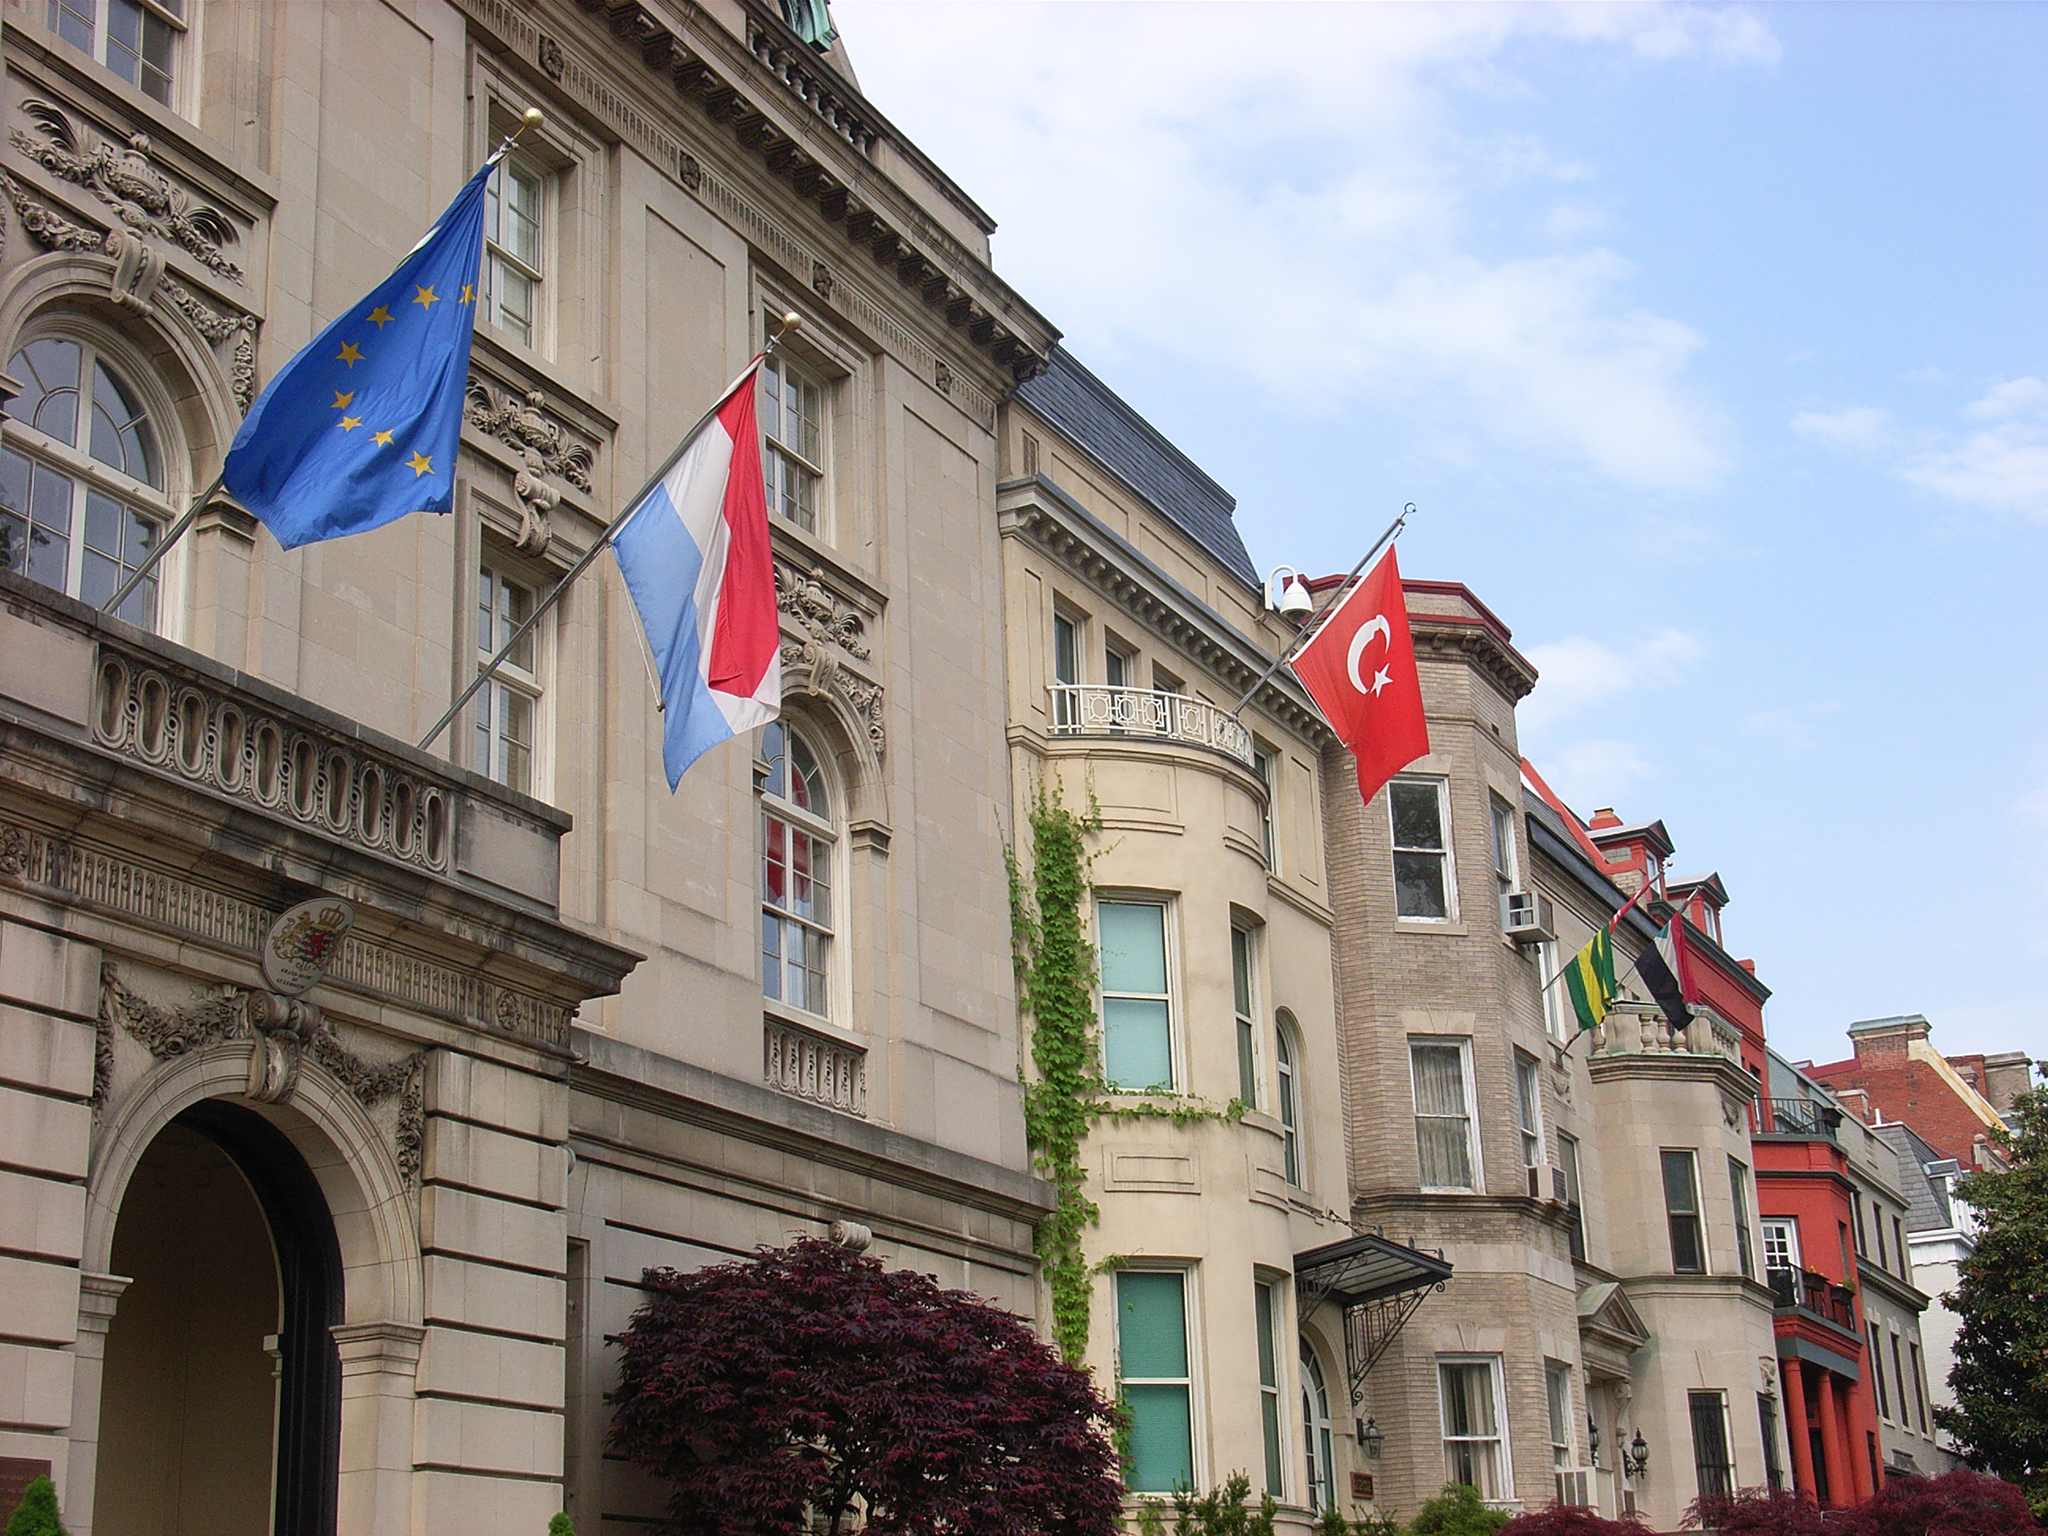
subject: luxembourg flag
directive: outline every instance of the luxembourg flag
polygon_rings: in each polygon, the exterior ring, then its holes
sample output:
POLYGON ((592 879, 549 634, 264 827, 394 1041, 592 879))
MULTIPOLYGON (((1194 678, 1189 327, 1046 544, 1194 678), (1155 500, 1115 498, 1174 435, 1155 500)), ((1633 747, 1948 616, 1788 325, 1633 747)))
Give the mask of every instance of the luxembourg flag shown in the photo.
POLYGON ((780 698, 779 634, 755 397, 757 357, 694 436, 683 444, 669 469, 623 519, 611 543, 654 656, 661 694, 664 765, 672 792, 689 766, 709 748, 777 717, 780 698))

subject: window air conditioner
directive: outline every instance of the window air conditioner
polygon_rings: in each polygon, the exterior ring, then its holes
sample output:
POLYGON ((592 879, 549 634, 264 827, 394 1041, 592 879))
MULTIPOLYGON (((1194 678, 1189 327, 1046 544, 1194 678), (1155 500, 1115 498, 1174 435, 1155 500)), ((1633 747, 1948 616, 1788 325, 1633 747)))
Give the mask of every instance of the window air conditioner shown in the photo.
POLYGON ((1536 892, 1514 892, 1501 896, 1501 916, 1503 933, 1519 945, 1554 940, 1556 936, 1552 901, 1536 892))
POLYGON ((1544 1171, 1542 1167, 1534 1165, 1528 1165, 1525 1170, 1527 1179, 1528 1194, 1531 1199, 1542 1199, 1542 1176, 1544 1171))
POLYGON ((1550 1169, 1552 1189, 1552 1199, 1561 1204, 1571 1204, 1569 1186, 1564 1169, 1554 1167, 1550 1169))

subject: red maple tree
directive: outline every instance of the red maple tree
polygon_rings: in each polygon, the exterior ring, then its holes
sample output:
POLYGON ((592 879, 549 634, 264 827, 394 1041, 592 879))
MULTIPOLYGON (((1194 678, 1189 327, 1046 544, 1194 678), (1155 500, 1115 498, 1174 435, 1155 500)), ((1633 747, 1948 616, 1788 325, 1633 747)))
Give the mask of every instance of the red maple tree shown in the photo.
POLYGON ((670 1486, 669 1514, 691 1536, 739 1532, 799 1536, 819 1516, 836 1535, 856 1513, 876 1536, 1111 1536, 1118 1530, 1122 1491, 1110 1428, 1114 1411, 1084 1372, 1066 1364, 1023 1320, 978 1298, 815 1238, 749 1260, 696 1271, 648 1270, 642 1278, 647 1298, 619 1340, 624 1355, 609 1442, 612 1449, 670 1486))

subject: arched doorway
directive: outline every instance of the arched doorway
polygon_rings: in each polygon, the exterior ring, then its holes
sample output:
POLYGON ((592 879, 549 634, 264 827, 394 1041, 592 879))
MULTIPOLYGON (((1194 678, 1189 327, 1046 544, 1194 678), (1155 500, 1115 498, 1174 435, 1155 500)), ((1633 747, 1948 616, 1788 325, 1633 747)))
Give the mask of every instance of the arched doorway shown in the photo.
POLYGON ((99 1536, 326 1536, 335 1530, 341 1371, 330 1328, 341 1320, 342 1267, 333 1221, 315 1178, 291 1141, 257 1112, 217 1099, 186 1108, 148 1145, 127 1185, 113 1237, 113 1272, 130 1278, 106 1338, 94 1527, 99 1536))

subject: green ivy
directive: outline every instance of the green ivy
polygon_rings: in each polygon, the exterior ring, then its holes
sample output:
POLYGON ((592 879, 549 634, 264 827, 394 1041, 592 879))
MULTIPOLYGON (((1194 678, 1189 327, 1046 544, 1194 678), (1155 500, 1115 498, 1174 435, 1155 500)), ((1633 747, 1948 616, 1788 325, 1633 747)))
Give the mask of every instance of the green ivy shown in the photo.
POLYGON ((1023 1074, 1027 1140, 1038 1172, 1054 1187, 1055 1210, 1038 1224, 1033 1242, 1052 1296, 1054 1339, 1068 1361, 1079 1365, 1087 1349, 1093 1276, 1122 1266, 1114 1256, 1091 1270, 1083 1250, 1083 1232, 1099 1218, 1099 1207, 1085 1195, 1081 1150, 1095 1120, 1169 1119, 1177 1128, 1208 1120, 1238 1123, 1248 1107, 1236 1098, 1220 1109, 1194 1097, 1162 1091, 1108 1098, 1101 1072, 1095 997, 1097 955, 1086 935, 1085 899, 1090 891, 1088 840, 1101 829, 1093 803, 1084 815, 1065 806, 1056 780, 1040 784, 1028 809, 1030 869, 1027 873, 1014 850, 1005 850, 1011 899, 1013 961, 1021 1009, 1031 1018, 1030 1071, 1023 1074))

